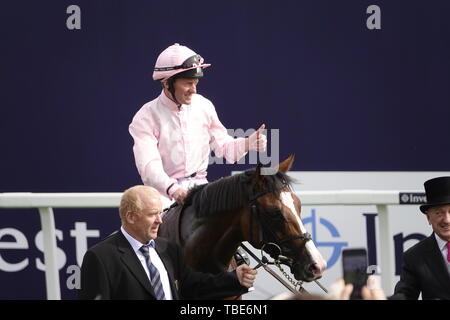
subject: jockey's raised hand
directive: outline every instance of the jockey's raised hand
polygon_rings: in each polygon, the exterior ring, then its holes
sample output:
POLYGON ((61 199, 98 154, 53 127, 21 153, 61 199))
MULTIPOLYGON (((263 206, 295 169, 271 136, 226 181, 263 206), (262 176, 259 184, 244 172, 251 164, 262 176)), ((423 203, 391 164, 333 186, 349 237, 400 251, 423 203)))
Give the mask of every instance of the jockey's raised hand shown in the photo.
POLYGON ((263 131, 265 128, 265 124, 262 124, 257 131, 252 134, 247 138, 246 145, 246 151, 251 151, 249 150, 258 151, 262 151, 262 152, 266 151, 267 143, 267 138, 264 134, 263 131))

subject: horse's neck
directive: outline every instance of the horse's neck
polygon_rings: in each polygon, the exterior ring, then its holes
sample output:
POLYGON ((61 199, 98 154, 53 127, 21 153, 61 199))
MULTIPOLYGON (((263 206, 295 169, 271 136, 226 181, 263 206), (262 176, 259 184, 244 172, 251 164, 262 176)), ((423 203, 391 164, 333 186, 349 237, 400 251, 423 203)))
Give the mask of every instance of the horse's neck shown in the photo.
POLYGON ((194 229, 186 240, 185 245, 185 254, 186 264, 195 270, 206 272, 216 273, 222 271, 227 270, 234 253, 242 240, 241 230, 238 225, 234 225, 233 215, 229 214, 225 214, 220 216, 210 217, 208 221, 194 229))

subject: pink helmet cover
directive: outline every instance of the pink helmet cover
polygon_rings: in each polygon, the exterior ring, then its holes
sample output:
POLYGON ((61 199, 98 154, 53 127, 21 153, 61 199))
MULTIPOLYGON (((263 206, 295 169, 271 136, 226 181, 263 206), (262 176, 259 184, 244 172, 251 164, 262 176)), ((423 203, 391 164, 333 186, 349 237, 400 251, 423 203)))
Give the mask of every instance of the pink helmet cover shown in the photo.
POLYGON ((200 61, 200 64, 196 65, 186 68, 181 67, 176 69, 168 70, 156 70, 160 69, 176 67, 180 66, 189 58, 196 55, 194 51, 185 46, 176 43, 170 46, 160 53, 155 64, 155 69, 153 73, 153 80, 157 80, 161 81, 169 78, 179 73, 183 72, 187 70, 194 69, 199 67, 204 68, 208 67, 212 64, 203 64, 203 57, 200 61))

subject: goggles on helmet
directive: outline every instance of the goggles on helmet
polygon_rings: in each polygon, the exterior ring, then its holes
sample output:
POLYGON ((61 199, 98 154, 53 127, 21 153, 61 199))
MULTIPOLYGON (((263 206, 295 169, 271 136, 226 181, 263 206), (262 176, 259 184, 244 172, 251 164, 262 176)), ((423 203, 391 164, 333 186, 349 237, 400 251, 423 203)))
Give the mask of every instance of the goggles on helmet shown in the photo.
POLYGON ((192 56, 185 60, 182 64, 178 66, 168 67, 156 67, 155 66, 154 71, 167 71, 181 69, 187 69, 196 67, 200 66, 203 63, 204 59, 199 55, 197 54, 192 56))

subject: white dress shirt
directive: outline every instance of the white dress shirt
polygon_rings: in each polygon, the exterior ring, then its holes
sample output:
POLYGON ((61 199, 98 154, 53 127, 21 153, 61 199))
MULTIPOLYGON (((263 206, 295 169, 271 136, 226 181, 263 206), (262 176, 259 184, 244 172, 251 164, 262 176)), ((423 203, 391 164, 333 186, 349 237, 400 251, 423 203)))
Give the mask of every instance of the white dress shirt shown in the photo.
POLYGON ((450 273, 450 264, 447 260, 448 249, 447 246, 447 241, 446 241, 442 239, 435 233, 434 233, 439 249, 442 255, 447 267, 448 272, 450 273))
MULTIPOLYGON (((163 288, 166 300, 172 300, 172 295, 168 275, 163 263, 155 249, 153 247, 149 246, 149 253, 152 264, 156 267, 160 275, 161 281, 163 288)), ((149 244, 143 244, 137 240, 127 233, 123 227, 121 227, 121 231, 132 247, 134 251, 141 263, 150 281, 150 276, 146 260, 140 249, 144 245, 148 245, 149 244)))

